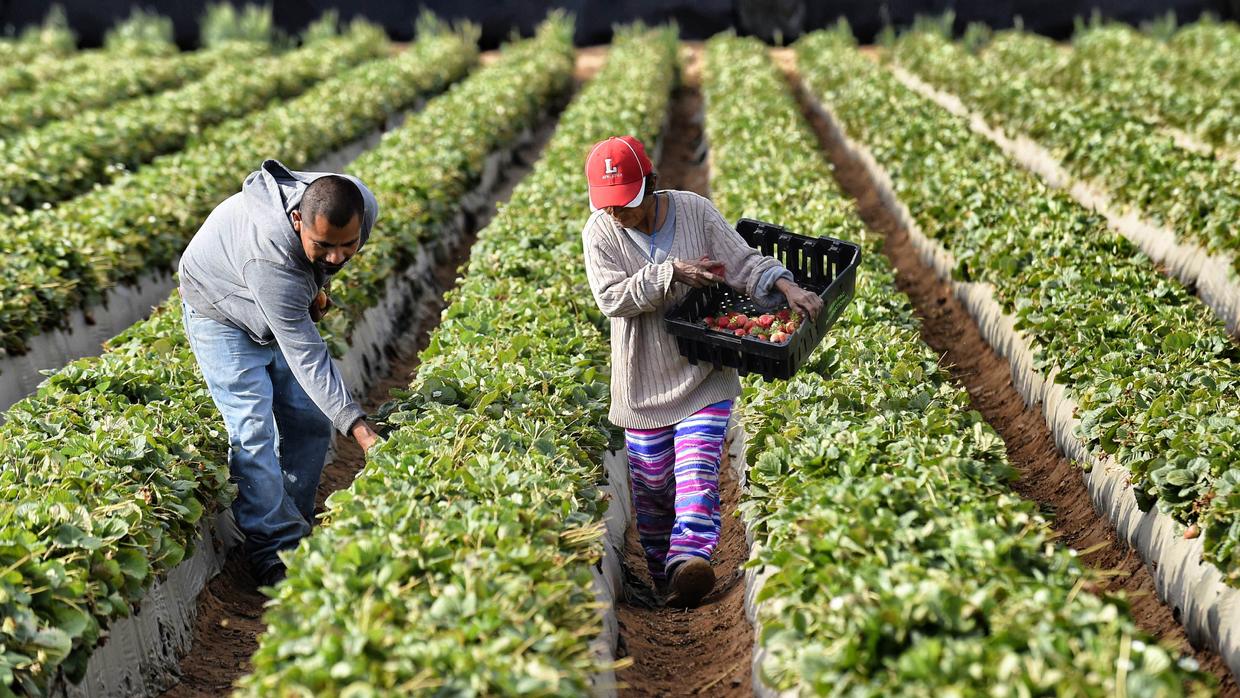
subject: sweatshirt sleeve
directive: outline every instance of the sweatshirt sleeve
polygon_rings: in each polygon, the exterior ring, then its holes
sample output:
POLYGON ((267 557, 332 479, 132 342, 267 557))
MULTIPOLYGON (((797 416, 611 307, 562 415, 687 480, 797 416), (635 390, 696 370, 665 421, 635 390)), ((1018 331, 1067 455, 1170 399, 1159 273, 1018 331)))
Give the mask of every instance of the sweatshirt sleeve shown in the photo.
POLYGON ((790 275, 780 262, 772 257, 762 255, 758 250, 748 245, 744 239, 723 217, 709 200, 702 198, 702 202, 706 209, 705 216, 706 235, 714 258, 725 265, 725 282, 730 286, 759 301, 769 293, 769 287, 763 288, 764 282, 772 285, 783 275, 774 271, 778 269, 790 275))
POLYGON ((656 310, 665 303, 673 278, 673 261, 670 259, 662 263, 645 265, 637 273, 630 275, 615 261, 616 255, 601 235, 594 231, 594 225, 588 225, 584 234, 584 243, 587 277, 598 307, 607 317, 631 317, 656 310))
POLYGON ((305 280, 283 266, 263 260, 252 260, 244 265, 242 273, 246 284, 252 292, 259 311, 271 329, 275 339, 297 381, 311 399, 332 422, 337 431, 346 434, 357 419, 366 416, 353 399, 331 358, 327 347, 309 314, 309 303, 315 292, 305 280))

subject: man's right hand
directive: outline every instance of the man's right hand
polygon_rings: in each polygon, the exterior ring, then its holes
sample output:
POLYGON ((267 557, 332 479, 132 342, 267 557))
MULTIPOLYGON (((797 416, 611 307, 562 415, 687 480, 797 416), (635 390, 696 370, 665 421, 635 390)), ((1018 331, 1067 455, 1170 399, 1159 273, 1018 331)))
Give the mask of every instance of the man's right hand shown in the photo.
POLYGON ((318 323, 333 304, 325 289, 320 291, 311 302, 309 310, 312 321, 318 323))
POLYGON ((351 429, 351 435, 357 442, 364 452, 368 452, 381 438, 370 423, 364 419, 359 419, 351 429))
POLYGON ((673 260, 673 281, 678 281, 695 288, 703 287, 723 281, 722 277, 711 271, 720 269, 722 265, 718 262, 706 257, 703 257, 697 261, 673 260))

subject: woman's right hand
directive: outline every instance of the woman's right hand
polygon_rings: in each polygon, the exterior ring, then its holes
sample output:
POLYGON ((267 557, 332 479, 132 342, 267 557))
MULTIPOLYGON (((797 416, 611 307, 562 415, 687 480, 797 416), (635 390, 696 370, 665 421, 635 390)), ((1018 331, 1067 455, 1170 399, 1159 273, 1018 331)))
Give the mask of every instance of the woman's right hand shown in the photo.
POLYGON ((717 270, 722 268, 722 264, 707 257, 703 257, 697 261, 673 260, 673 281, 677 281, 695 288, 703 287, 723 281, 722 277, 711 271, 712 269, 717 270))

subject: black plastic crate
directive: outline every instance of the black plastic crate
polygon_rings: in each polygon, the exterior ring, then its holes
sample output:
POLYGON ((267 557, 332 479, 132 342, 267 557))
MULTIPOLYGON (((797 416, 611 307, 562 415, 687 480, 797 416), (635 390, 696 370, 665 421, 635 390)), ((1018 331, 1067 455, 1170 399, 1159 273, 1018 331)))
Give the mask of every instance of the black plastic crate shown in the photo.
POLYGON ((741 219, 735 227, 741 236, 764 255, 776 258, 792 273, 798 285, 821 296, 824 308, 815 319, 805 318, 787 342, 777 344, 749 337, 739 337, 705 328, 704 318, 735 310, 750 315, 758 310, 751 298, 723 284, 694 289, 664 316, 666 329, 676 338, 680 353, 692 363, 707 362, 719 368, 734 367, 741 375, 758 374, 770 379, 789 379, 794 375, 840 316, 855 292, 855 282, 861 251, 857 244, 827 237, 813 238, 790 232, 780 226, 751 219, 741 219))

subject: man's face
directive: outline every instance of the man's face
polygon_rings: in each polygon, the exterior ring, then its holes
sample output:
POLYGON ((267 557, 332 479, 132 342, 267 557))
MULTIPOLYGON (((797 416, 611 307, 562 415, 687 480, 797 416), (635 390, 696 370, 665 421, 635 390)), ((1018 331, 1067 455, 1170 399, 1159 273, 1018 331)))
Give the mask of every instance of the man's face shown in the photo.
POLYGON ((326 216, 317 215, 312 223, 302 219, 300 211, 293 211, 292 216, 294 229, 298 232, 306 255, 313 265, 326 274, 333 274, 339 271, 350 258, 356 253, 360 243, 360 216, 356 215, 345 225, 340 227, 332 226, 326 216))

